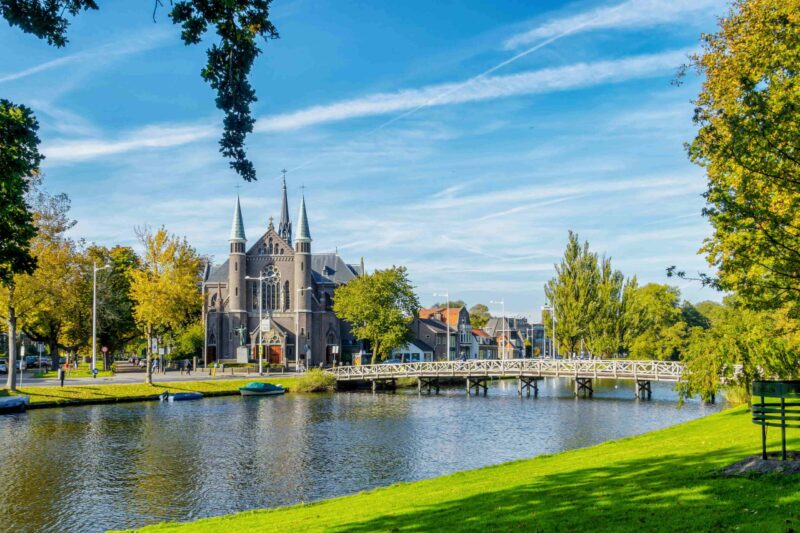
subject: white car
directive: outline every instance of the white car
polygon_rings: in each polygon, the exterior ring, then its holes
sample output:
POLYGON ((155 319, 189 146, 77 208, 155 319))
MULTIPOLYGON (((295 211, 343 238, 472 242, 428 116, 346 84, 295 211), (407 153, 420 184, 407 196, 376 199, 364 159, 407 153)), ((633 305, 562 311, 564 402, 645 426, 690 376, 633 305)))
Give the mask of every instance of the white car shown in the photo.
POLYGON ((7 359, 0 359, 0 373, 6 374, 8 371, 8 364, 7 359))

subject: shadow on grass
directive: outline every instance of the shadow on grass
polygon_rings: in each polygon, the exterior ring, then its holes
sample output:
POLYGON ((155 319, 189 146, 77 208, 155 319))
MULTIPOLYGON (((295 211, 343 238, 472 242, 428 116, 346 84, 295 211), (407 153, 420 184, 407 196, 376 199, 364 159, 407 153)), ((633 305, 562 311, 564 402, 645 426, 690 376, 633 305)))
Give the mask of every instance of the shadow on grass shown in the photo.
POLYGON ((450 531, 509 530, 545 531, 717 531, 737 528, 756 531, 788 531, 800 529, 800 476, 748 478, 726 478, 717 473, 718 469, 743 457, 741 448, 728 448, 711 453, 688 455, 671 455, 648 459, 621 461, 600 467, 580 469, 533 478, 530 483, 428 506, 406 513, 382 516, 365 521, 350 523, 332 530, 355 532, 390 531, 433 531, 445 529, 450 531))

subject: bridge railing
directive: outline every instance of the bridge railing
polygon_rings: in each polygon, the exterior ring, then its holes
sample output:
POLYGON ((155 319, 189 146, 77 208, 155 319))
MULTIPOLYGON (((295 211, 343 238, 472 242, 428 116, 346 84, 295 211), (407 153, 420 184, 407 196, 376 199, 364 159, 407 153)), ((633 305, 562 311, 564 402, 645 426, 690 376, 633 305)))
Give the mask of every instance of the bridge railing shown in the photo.
POLYGON ((525 376, 530 377, 583 377, 653 380, 658 381, 679 381, 684 368, 683 363, 672 361, 638 360, 616 359, 607 360, 601 359, 586 360, 580 359, 487 359, 485 360, 447 361, 404 363, 388 363, 372 365, 343 366, 328 370, 339 380, 358 380, 391 379, 402 377, 470 377, 474 376, 503 377, 525 376))

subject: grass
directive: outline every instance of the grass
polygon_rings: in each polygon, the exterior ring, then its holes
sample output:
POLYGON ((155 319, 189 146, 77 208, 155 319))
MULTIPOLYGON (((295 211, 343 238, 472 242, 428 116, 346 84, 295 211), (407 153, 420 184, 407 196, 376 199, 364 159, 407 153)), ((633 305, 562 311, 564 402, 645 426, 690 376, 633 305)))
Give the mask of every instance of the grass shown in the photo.
MULTIPOLYGON (((742 407, 663 430, 590 447, 412 483, 405 483, 349 496, 274 510, 260 510, 184 523, 166 523, 143 528, 141 532, 309 531, 368 532, 376 531, 576 531, 756 531, 760 532, 800 530, 800 476, 738 478, 726 478, 717 473, 720 468, 760 450, 760 429, 750 422, 750 413, 742 407)), ((789 434, 793 447, 800 445, 797 430, 789 434)), ((769 437, 774 447, 779 432, 772 430, 769 437)))
MULTIPOLYGON (((80 362, 77 369, 71 368, 67 370, 66 378, 92 377, 91 370, 91 364, 80 362)), ((45 372, 39 371, 33 374, 32 378, 58 378, 57 370, 49 370, 45 372)), ((108 377, 113 376, 112 371, 100 370, 104 368, 104 363, 99 358, 97 362, 99 371, 97 375, 99 377, 108 377)))
POLYGON ((301 377, 297 379, 293 386, 295 391, 300 392, 319 392, 334 391, 336 384, 336 378, 331 374, 318 369, 310 369, 301 377))
MULTIPOLYGON (((63 405, 98 402, 143 399, 151 399, 165 392, 200 392, 210 395, 232 394, 237 392, 239 388, 253 381, 262 381, 282 385, 288 390, 293 389, 297 378, 282 378, 230 380, 190 381, 186 382, 161 382, 150 385, 142 384, 112 384, 54 387, 24 387, 18 388, 15 394, 20 395, 28 395, 32 405, 42 404, 47 405, 63 405)), ((8 391, 0 390, 1 395, 8 391)))

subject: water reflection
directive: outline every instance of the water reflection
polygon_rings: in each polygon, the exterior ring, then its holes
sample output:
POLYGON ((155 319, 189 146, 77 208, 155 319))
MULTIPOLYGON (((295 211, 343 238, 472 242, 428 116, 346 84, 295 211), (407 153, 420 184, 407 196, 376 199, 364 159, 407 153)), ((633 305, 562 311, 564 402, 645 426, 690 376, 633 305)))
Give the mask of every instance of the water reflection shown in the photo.
POLYGON ((173 404, 141 403, 45 410, 0 417, 0 524, 12 531, 100 531, 110 528, 136 527, 165 520, 186 520, 262 507, 273 507, 345 494, 400 481, 414 480, 521 458, 594 444, 663 427, 701 416, 719 408, 692 402, 677 410, 676 396, 668 384, 654 384, 651 401, 636 401, 632 384, 599 381, 592 400, 574 399, 569 380, 547 380, 540 385, 540 398, 517 398, 515 381, 494 382, 487 397, 465 397, 462 386, 442 390, 441 396, 417 396, 416 391, 401 391, 396 394, 342 393, 327 395, 291 395, 269 398, 219 398, 173 404))

